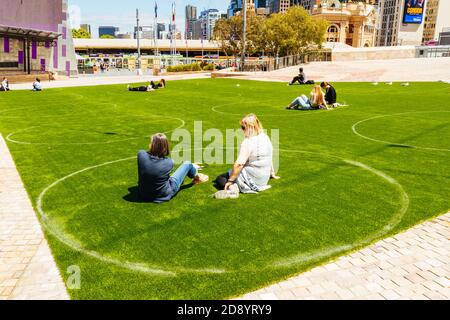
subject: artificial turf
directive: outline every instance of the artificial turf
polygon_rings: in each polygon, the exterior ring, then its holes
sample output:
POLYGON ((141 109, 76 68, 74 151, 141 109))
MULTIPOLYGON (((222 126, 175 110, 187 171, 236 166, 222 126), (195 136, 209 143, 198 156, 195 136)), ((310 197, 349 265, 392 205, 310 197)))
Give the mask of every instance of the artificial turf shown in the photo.
MULTIPOLYGON (((217 299, 235 297, 299 273, 311 267, 448 211, 450 207, 450 85, 441 83, 411 83, 410 87, 379 85, 364 83, 336 83, 339 99, 350 106, 330 111, 288 111, 283 108, 296 96, 311 91, 309 86, 289 86, 285 84, 221 79, 170 81, 167 89, 149 93, 127 92, 123 85, 54 89, 36 93, 21 91, 0 94, 0 132, 5 137, 33 204, 38 208, 40 194, 42 209, 47 219, 39 218, 48 229, 46 235, 62 275, 66 280, 68 266, 77 265, 81 267, 81 290, 68 290, 73 299, 217 299), (136 195, 137 174, 135 156, 138 150, 147 148, 149 134, 167 132, 182 126, 192 133, 195 121, 202 121, 203 129, 216 128, 222 131, 238 128, 240 117, 250 112, 257 113, 266 129, 279 129, 280 145, 280 181, 271 181, 272 189, 258 195, 245 195, 236 200, 218 201, 210 197, 216 191, 211 183, 186 188, 171 202, 159 205, 140 202, 136 195), (44 192, 46 188, 63 177, 68 177, 44 192)), ((226 171, 231 164, 211 164, 204 171, 213 178, 226 171)))

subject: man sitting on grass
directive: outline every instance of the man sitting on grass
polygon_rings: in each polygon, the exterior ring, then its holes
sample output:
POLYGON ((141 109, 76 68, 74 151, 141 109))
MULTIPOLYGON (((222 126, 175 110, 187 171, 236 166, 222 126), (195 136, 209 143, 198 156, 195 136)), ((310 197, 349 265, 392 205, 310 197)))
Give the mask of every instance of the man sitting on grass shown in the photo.
POLYGON ((42 91, 42 89, 41 80, 38 78, 36 78, 34 84, 33 82, 33 87, 32 91, 42 91))
POLYGON ((306 76, 303 68, 300 68, 299 71, 299 75, 293 78, 293 79, 289 84, 289 85, 293 85, 297 82, 301 85, 306 83, 306 76))
POLYGON ((209 181, 209 176, 199 173, 201 167, 186 161, 171 175, 174 168, 174 164, 173 160, 169 158, 170 150, 168 139, 164 134, 160 133, 152 136, 149 151, 140 151, 138 154, 138 162, 139 194, 143 200, 158 203, 170 201, 180 190, 186 177, 192 178, 194 184, 199 184, 209 181))
POLYGON ((0 91, 10 91, 8 79, 5 77, 4 77, 0 85, 0 91))

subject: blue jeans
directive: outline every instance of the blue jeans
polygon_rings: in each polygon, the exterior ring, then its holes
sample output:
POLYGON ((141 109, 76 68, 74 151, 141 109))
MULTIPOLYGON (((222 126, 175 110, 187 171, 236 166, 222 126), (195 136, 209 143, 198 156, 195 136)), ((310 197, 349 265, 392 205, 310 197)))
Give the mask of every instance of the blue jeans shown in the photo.
POLYGON ((187 161, 186 161, 171 175, 170 179, 174 188, 175 189, 173 191, 175 195, 180 189, 186 177, 193 179, 197 176, 198 172, 197 170, 191 162, 187 161))
POLYGON ((294 100, 292 104, 296 107, 301 106, 301 109, 304 110, 311 110, 312 108, 310 100, 304 95, 303 95, 299 97, 298 97, 294 100))

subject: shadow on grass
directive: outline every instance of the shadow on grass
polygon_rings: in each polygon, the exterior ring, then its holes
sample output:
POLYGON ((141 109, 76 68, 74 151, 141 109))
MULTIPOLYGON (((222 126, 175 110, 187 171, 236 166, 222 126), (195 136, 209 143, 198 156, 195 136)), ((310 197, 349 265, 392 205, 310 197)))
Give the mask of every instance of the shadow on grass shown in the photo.
MULTIPOLYGON (((138 186, 133 186, 135 187, 130 187, 128 190, 129 194, 124 196, 123 199, 124 200, 131 203, 154 203, 151 200, 142 198, 139 193, 139 189, 138 186)), ((179 193, 180 192, 191 188, 195 185, 192 183, 181 186, 179 193)), ((176 196, 175 194, 174 199, 176 196)))

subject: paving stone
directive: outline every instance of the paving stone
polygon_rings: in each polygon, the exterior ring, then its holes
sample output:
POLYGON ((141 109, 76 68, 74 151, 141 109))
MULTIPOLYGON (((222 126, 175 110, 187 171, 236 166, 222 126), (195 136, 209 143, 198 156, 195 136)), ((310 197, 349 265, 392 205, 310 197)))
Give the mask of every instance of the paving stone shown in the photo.
POLYGON ((375 244, 325 265, 311 270, 303 274, 283 282, 280 286, 286 288, 291 288, 289 282, 296 287, 289 291, 277 291, 276 296, 280 297, 286 292, 285 297, 299 299, 348 299, 365 300, 392 299, 411 300, 450 299, 450 223, 450 213, 415 227, 401 234, 383 240, 375 244))
POLYGON ((19 175, 15 167, 8 149, 0 134, 0 222, 0 293, 1 299, 69 299, 66 289, 52 256, 37 218, 19 175))

